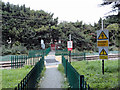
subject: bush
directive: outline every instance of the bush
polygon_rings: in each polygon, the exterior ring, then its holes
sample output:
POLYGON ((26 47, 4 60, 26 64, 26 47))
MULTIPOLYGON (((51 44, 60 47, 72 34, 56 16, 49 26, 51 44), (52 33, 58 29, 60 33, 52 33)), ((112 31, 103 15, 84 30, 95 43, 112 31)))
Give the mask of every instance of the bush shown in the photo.
POLYGON ((19 45, 20 46, 16 46, 12 47, 12 54, 28 54, 27 48, 23 46, 19 45))
POLYGON ((14 45, 13 46, 11 49, 9 44, 8 46, 2 45, 2 56, 7 55, 13 55, 24 54, 28 54, 27 48, 23 46, 19 45, 18 46, 14 45))
POLYGON ((115 46, 110 46, 109 49, 109 51, 118 51, 118 48, 115 46))
POLYGON ((9 45, 7 48, 5 45, 2 45, 2 56, 7 55, 8 55, 12 54, 12 50, 11 52, 9 45))

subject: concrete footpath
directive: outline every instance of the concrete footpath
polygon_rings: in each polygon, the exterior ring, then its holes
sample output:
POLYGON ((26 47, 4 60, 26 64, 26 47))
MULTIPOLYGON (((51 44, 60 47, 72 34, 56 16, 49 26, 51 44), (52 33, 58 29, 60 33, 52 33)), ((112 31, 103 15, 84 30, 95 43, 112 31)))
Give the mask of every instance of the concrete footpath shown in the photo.
POLYGON ((38 87, 39 88, 61 88, 65 85, 63 85, 64 80, 64 76, 59 72, 57 68, 60 63, 60 62, 55 59, 55 53, 56 52, 52 51, 45 57, 45 63, 46 69, 45 74, 41 81, 39 82, 38 87))

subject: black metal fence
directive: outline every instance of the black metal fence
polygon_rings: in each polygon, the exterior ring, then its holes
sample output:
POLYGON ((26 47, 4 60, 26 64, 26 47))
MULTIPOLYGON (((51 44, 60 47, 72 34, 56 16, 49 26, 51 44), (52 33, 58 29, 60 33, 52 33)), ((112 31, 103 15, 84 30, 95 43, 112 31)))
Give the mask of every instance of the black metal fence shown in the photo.
POLYGON ((62 65, 64 66, 64 70, 67 78, 69 82, 70 87, 74 89, 83 90, 89 90, 90 89, 89 85, 87 85, 86 81, 84 79, 84 75, 80 75, 68 61, 68 59, 67 61, 63 55, 62 58, 62 65))
POLYGON ((27 90, 35 88, 37 81, 39 78, 42 71, 44 67, 44 57, 43 57, 39 60, 41 61, 38 61, 31 71, 27 74, 23 80, 19 83, 17 87, 15 87, 15 90, 20 90, 29 89, 27 90))

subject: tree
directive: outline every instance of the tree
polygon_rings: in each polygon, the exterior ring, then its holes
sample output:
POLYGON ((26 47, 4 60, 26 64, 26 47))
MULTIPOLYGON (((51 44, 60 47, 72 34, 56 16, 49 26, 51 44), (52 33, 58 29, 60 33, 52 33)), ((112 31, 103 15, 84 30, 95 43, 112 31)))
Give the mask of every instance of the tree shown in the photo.
POLYGON ((103 0, 103 3, 100 5, 108 5, 112 4, 115 11, 116 10, 118 10, 119 12, 120 8, 120 0, 103 0), (116 9, 116 8, 117 8, 118 9, 116 9))
POLYGON ((107 17, 107 21, 108 19, 110 23, 120 23, 120 0, 103 0, 103 3, 101 4, 102 6, 107 5, 112 5, 113 6, 113 10, 110 12, 118 11, 118 14, 116 15, 110 15, 107 17))
POLYGON ((37 49, 41 48, 40 47, 40 43, 41 39, 44 39, 46 43, 50 42, 51 40, 52 39, 57 38, 58 31, 57 26, 58 22, 58 18, 53 18, 54 13, 48 13, 42 10, 36 10, 38 11, 32 10, 29 9, 31 8, 26 8, 25 5, 20 6, 18 5, 14 5, 9 3, 5 4, 6 3, 2 2, 2 25, 3 23, 2 30, 2 37, 3 45, 8 45, 8 41, 10 37, 12 42, 12 45, 17 41, 21 43, 29 49, 33 49, 34 46, 37 49))

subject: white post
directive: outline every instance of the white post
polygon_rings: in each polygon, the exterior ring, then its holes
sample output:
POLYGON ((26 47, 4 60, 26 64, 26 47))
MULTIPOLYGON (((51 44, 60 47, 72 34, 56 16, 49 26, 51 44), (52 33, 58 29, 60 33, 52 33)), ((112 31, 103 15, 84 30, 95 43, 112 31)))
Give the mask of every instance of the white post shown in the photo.
POLYGON ((103 19, 102 20, 102 30, 104 30, 104 26, 103 19))
POLYGON ((71 42, 71 34, 69 34, 69 39, 71 42))

